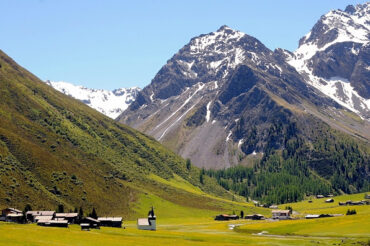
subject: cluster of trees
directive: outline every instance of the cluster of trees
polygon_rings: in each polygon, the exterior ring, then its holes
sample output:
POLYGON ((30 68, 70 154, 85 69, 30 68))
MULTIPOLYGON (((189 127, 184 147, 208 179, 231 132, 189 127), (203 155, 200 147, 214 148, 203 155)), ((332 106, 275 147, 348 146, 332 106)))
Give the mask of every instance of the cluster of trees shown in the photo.
POLYGON ((353 215, 357 214, 356 210, 354 209, 352 210, 348 209, 346 213, 346 215, 353 215))
POLYGON ((210 177, 215 177, 219 184, 228 190, 231 190, 242 196, 260 201, 266 204, 279 204, 289 202, 295 202, 303 199, 305 195, 324 194, 328 194, 332 192, 331 186, 321 179, 312 175, 305 163, 300 162, 296 162, 292 160, 283 160, 278 154, 274 154, 264 162, 257 165, 253 168, 241 166, 237 166, 222 170, 207 170, 206 172, 210 177))

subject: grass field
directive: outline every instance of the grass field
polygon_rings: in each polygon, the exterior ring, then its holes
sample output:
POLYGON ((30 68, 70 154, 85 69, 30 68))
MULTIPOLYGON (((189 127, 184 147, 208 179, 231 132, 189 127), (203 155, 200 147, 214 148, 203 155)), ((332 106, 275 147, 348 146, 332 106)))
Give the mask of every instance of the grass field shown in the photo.
MULTIPOLYGON (((194 210, 189 208, 175 207, 171 204, 163 204, 163 208, 158 209, 157 231, 143 231, 137 230, 135 221, 124 221, 125 228, 103 228, 99 230, 81 231, 79 226, 73 224, 68 228, 54 228, 40 227, 33 224, 23 225, 8 223, 0 223, 0 245, 127 245, 163 245, 167 244, 178 245, 370 245, 370 206, 350 206, 357 210, 357 215, 309 220, 301 219, 275 222, 267 221, 250 221, 246 220, 219 222, 213 220, 214 211, 200 210, 194 210), (178 212, 178 216, 174 217, 171 212, 178 212), (230 229, 230 225, 236 225, 235 229, 230 229), (257 234, 265 230, 264 236, 257 234)), ((305 201, 289 205, 302 217, 306 213, 345 213, 349 207, 339 207, 337 201, 348 200, 359 200, 363 198, 363 194, 335 197, 335 204, 326 204, 323 199, 313 199, 312 204, 305 201)), ((143 200, 142 206, 148 206, 143 200)), ((283 209, 286 205, 280 205, 283 209)))

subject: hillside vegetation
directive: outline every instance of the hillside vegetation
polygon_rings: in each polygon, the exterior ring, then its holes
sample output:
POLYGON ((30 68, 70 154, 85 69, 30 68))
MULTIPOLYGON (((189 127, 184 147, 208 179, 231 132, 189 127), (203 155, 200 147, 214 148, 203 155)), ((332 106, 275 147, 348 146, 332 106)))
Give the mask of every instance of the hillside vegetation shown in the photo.
MULTIPOLYGON (((370 176, 369 171, 370 153, 368 144, 353 138, 331 128, 323 122, 312 119, 307 122, 313 130, 308 134, 309 138, 303 136, 294 124, 286 128, 278 123, 272 125, 268 134, 269 144, 263 150, 264 154, 261 160, 255 161, 254 167, 237 166, 222 170, 208 170, 206 174, 217 179, 218 183, 226 189, 231 190, 246 198, 250 197, 268 204, 278 204, 302 200, 305 196, 321 194, 325 195, 334 194, 364 192, 370 190, 370 176), (275 150, 273 144, 277 141, 283 142, 284 150, 275 150)), ((248 141, 253 141, 253 133, 248 141)))
POLYGON ((227 192, 211 178, 206 177, 200 181, 200 170, 192 166, 187 166, 182 158, 165 148, 155 140, 131 128, 118 123, 99 113, 80 102, 54 90, 17 64, 0 50, 0 202, 0 206, 10 206, 22 209, 29 203, 33 209, 55 209, 58 204, 63 204, 67 211, 82 207, 89 212, 94 206, 100 215, 122 215, 126 218, 134 218, 135 214, 144 214, 151 205, 159 206, 161 200, 180 207, 213 210, 219 211, 231 206, 227 199, 231 199, 233 195, 227 192), (222 197, 227 200, 218 200, 215 196, 222 197), (146 206, 141 206, 143 199, 146 206))

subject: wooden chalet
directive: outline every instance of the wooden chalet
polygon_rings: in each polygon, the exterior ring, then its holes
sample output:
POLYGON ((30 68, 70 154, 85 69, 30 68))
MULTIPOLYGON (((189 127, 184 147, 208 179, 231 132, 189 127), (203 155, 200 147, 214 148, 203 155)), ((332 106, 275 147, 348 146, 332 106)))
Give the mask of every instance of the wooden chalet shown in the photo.
POLYGON ((21 213, 15 214, 17 213, 10 213, 6 215, 5 220, 7 222, 20 223, 24 223, 24 215, 21 213))
POLYGON ((80 226, 81 226, 81 230, 88 230, 89 232, 90 228, 90 224, 88 223, 81 223, 80 226))
POLYGON ((341 202, 337 203, 341 206, 350 205, 354 206, 352 205, 368 205, 370 202, 365 200, 361 201, 353 201, 349 200, 345 202, 341 202))
POLYGON ((290 214, 291 216, 290 210, 272 210, 272 217, 273 219, 277 219, 281 220, 290 219, 290 214))
POLYGON ((5 217, 9 214, 22 214, 22 211, 14 208, 6 208, 2 210, 2 216, 5 217))
POLYGON ((304 217, 307 219, 315 219, 320 218, 320 215, 314 214, 309 214, 304 217))
POLYGON ((26 219, 31 222, 36 222, 41 219, 44 220, 48 219, 50 220, 54 218, 55 214, 55 211, 30 211, 26 212, 26 219), (51 216, 51 219, 50 218, 51 216))
POLYGON ((88 225, 89 223, 89 230, 90 228, 95 229, 100 229, 101 222, 98 220, 90 217, 86 217, 82 219, 80 225, 82 229, 81 223, 82 225, 83 223, 85 228, 87 223, 88 225))
POLYGON ((237 215, 219 214, 221 215, 217 215, 215 218, 215 220, 221 221, 234 220, 238 220, 239 218, 239 216, 237 215))
POLYGON ((256 220, 264 220, 265 218, 263 215, 259 214, 253 214, 251 215, 247 215, 244 217, 245 219, 256 220))
POLYGON ((78 213, 56 213, 55 215, 55 219, 58 220, 64 220, 68 221, 69 224, 73 224, 76 223, 76 222, 78 218, 78 213))
POLYGON ((68 226, 68 221, 66 220, 39 220, 37 223, 37 225, 41 226, 52 227, 62 227, 67 228, 68 226))
POLYGON ((99 217, 98 220, 100 221, 100 225, 102 226, 111 227, 116 227, 121 228, 122 226, 122 217, 99 217))
POLYGON ((3 209, 2 212, 0 219, 0 221, 10 222, 19 223, 24 223, 24 216, 22 212, 22 211, 19 210, 14 208, 5 208, 7 209, 3 209))

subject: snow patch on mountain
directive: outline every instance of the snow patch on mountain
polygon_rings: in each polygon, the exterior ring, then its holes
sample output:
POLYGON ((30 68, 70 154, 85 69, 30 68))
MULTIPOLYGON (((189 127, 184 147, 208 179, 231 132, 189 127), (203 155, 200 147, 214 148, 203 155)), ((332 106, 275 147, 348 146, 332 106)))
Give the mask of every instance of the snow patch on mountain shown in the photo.
POLYGON ((123 111, 127 109, 130 104, 136 99, 137 94, 141 89, 138 87, 126 88, 122 88, 116 89, 112 91, 99 89, 92 89, 81 86, 75 85, 71 83, 61 81, 57 82, 47 80, 46 83, 55 89, 63 93, 81 101, 98 111, 113 119, 119 116, 123 111))
POLYGON ((211 105, 211 101, 207 104, 206 109, 207 109, 206 118, 206 122, 209 122, 211 116, 210 105, 211 105))
POLYGON ((339 104, 347 108, 356 113, 361 117, 361 110, 370 110, 370 99, 367 100, 358 95, 358 94, 351 85, 349 81, 346 79, 338 77, 333 77, 328 80, 309 74, 311 86, 312 85, 330 97, 334 100, 339 104))
MULTIPOLYGON (((360 96, 351 85, 350 82, 342 78, 335 78, 327 79, 315 76, 310 66, 311 59, 317 54, 321 52, 325 52, 328 48, 336 44, 346 42, 351 42, 365 45, 369 45, 370 29, 370 3, 366 3, 353 6, 348 6, 345 11, 339 10, 334 10, 321 17, 319 21, 310 32, 301 39, 299 48, 293 54, 285 53, 287 56, 287 62, 292 66, 296 68, 298 72, 307 76, 308 80, 307 82, 315 87, 336 101, 343 106, 360 115, 362 110, 370 111, 370 101, 360 96)), ((359 50, 352 48, 352 53, 358 56, 359 50)))

